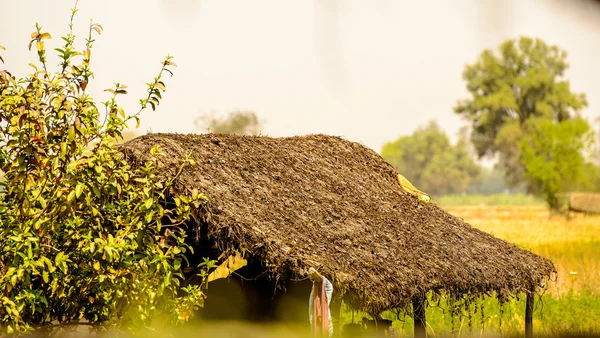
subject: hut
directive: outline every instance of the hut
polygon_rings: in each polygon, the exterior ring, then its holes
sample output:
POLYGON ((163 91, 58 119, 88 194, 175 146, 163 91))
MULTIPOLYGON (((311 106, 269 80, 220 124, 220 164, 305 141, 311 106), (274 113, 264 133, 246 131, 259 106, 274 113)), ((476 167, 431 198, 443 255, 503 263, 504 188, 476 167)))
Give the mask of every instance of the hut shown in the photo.
POLYGON ((375 152, 361 144, 326 135, 313 135, 277 138, 259 136, 156 134, 148 134, 125 143, 121 149, 130 164, 138 165, 146 161, 153 146, 158 145, 168 155, 159 160, 157 167, 161 175, 174 176, 180 160, 190 153, 198 164, 184 170, 174 188, 176 193, 185 194, 196 188, 208 196, 209 201, 205 210, 199 211, 197 228, 201 229, 201 239, 211 244, 215 254, 242 249, 256 261, 263 262, 256 267, 270 280, 280 284, 304 278, 308 267, 314 266, 335 285, 334 300, 342 297, 352 308, 376 315, 386 310, 412 307, 415 321, 415 336, 425 336, 425 296, 428 292, 445 293, 458 297, 493 293, 503 298, 525 293, 527 297, 526 334, 531 337, 534 292, 543 286, 556 269, 551 261, 477 229, 445 211, 434 203, 424 204, 399 188, 396 169, 375 152))
POLYGON ((571 212, 575 212, 589 214, 600 214, 600 193, 582 192, 572 192, 568 193, 557 194, 559 210, 566 213, 571 212))

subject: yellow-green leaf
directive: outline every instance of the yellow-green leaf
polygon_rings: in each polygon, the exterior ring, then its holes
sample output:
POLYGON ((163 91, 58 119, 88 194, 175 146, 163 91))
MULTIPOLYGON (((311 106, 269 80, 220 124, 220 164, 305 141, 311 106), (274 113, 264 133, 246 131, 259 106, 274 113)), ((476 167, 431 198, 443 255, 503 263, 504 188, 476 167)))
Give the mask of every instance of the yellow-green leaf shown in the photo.
POLYGON ((246 266, 247 262, 240 254, 236 252, 236 254, 228 257, 227 260, 220 265, 214 270, 209 275, 207 281, 210 282, 217 279, 224 278, 228 277, 232 273, 237 270, 245 266, 246 266))
POLYGON ((75 137, 75 130, 74 126, 70 126, 68 130, 68 138, 69 140, 73 140, 75 137))
POLYGON ((83 191, 84 186, 82 185, 84 184, 78 183, 76 186, 76 196, 78 199, 81 195, 83 191))
POLYGON ((40 203, 41 207, 45 209, 47 205, 46 201, 43 196, 40 196, 38 199, 38 200, 40 203))
POLYGON ((148 209, 152 206, 153 202, 153 199, 152 198, 148 198, 145 202, 145 206, 147 210, 148 209))
POLYGON ((150 212, 146 214, 145 217, 146 222, 149 223, 151 222, 154 215, 154 212, 150 212))
POLYGON ((48 271, 43 271, 42 276, 45 283, 48 283, 49 281, 49 275, 48 271))
POLYGON ((76 193, 75 192, 73 189, 71 192, 70 191, 67 197, 67 202, 72 202, 75 198, 76 193))

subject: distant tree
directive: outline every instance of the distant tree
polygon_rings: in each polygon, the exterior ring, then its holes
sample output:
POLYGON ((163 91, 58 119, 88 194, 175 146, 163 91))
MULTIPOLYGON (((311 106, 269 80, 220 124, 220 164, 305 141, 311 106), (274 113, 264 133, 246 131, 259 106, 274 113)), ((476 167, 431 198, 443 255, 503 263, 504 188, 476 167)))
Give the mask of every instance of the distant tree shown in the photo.
POLYGON ((471 95, 469 99, 459 101, 455 108, 455 112, 471 122, 472 128, 471 140, 479 157, 498 155, 499 165, 504 171, 509 184, 517 185, 525 180, 524 167, 520 157, 520 144, 525 136, 522 131, 523 126, 530 118, 543 118, 557 123, 570 119, 588 104, 585 95, 571 92, 569 81, 563 77, 568 68, 567 53, 556 46, 550 46, 541 40, 522 37, 517 40, 509 40, 501 44, 497 52, 490 50, 483 51, 476 63, 466 66, 463 76, 471 95))
POLYGON ((480 173, 480 168, 473 160, 468 151, 468 141, 462 137, 455 146, 451 144, 447 136, 434 121, 424 127, 420 127, 411 136, 403 136, 393 142, 386 143, 382 150, 382 157, 394 166, 418 188, 432 195, 441 195, 459 193, 464 193, 471 182, 477 179, 480 173))
POLYGON ((206 115, 199 117, 195 120, 196 127, 199 129, 204 129, 212 133, 220 133, 242 135, 257 135, 260 133, 261 123, 255 112, 247 111, 234 111, 229 113, 226 117, 220 118, 213 115, 206 115))
POLYGON ((544 196, 549 206, 553 209, 557 204, 556 194, 563 191, 578 190, 573 188, 587 185, 589 190, 594 182, 590 182, 595 177, 594 167, 591 163, 587 163, 582 153, 593 142, 589 124, 584 120, 579 118, 571 120, 565 120, 558 123, 544 119, 530 119, 524 125, 524 136, 520 145, 521 155, 525 170, 524 175, 528 179, 530 190, 544 196))

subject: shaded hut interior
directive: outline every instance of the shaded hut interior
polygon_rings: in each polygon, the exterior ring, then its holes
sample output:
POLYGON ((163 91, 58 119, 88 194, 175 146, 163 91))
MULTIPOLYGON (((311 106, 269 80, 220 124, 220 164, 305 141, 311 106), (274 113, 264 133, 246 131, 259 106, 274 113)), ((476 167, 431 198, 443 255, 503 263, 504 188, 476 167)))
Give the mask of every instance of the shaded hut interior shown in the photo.
MULTIPOLYGON (((198 311, 198 316, 201 320, 240 321, 268 322, 275 321, 308 325, 308 317, 307 306, 312 284, 307 278, 296 280, 284 279, 279 282, 273 279, 263 261, 258 258, 250 256, 247 258, 247 265, 237 270, 229 277, 210 282, 205 292, 207 296, 204 307, 198 311)), ((198 241, 194 243, 196 260, 192 261, 192 265, 199 263, 198 258, 218 258, 221 253, 215 249, 213 241, 207 236, 201 236, 198 241)))
MULTIPOLYGON (((293 314, 278 315, 277 307, 284 303, 280 290, 287 290, 291 304, 307 304, 311 283, 296 283, 305 278, 308 267, 314 267, 332 282, 336 291, 351 308, 375 315, 390 309, 422 308, 427 292, 451 294, 456 297, 494 293, 501 299, 524 293, 531 299, 534 292, 544 287, 555 269, 551 261, 477 229, 448 213, 434 203, 424 204, 400 188, 396 179, 397 171, 378 154, 361 144, 326 135, 316 135, 276 138, 262 136, 149 134, 127 142, 119 148, 132 165, 139 165, 150 159, 150 149, 157 144, 168 155, 158 159, 157 171, 165 177, 173 177, 185 155, 191 155, 197 165, 185 167, 171 194, 190 194, 193 187, 208 196, 207 206, 197 213, 198 224, 191 224, 202 232, 194 257, 216 257, 243 249, 250 263, 238 272, 243 278, 237 276, 210 284, 204 317, 218 319, 281 320, 294 319, 293 314), (227 300, 244 294, 244 301, 235 305, 227 300)), ((424 335, 424 311, 412 311, 420 318, 424 335)))

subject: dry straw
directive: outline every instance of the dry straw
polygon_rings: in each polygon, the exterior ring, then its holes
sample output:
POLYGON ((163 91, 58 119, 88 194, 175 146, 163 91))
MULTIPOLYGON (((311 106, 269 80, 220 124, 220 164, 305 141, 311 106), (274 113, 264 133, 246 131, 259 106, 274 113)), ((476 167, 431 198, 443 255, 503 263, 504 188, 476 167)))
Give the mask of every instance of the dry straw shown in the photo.
POLYGON ((174 175, 180 159, 190 153, 198 164, 186 169, 175 187, 176 193, 189 193, 194 187, 209 197, 208 209, 199 212, 202 225, 221 252, 243 247, 254 257, 266 262, 271 275, 281 281, 302 276, 309 266, 315 266, 334 283, 335 287, 351 296, 353 307, 372 313, 407 306, 413 297, 429 291, 446 292, 456 297, 496 292, 502 297, 542 287, 555 269, 551 261, 470 226, 433 203, 425 205, 398 187, 395 169, 372 150, 360 144, 325 135, 314 135, 280 138, 259 136, 151 134, 129 141, 120 148, 130 163, 138 165, 146 160, 152 147, 158 144, 167 155, 161 159, 158 169, 162 176, 174 175))

